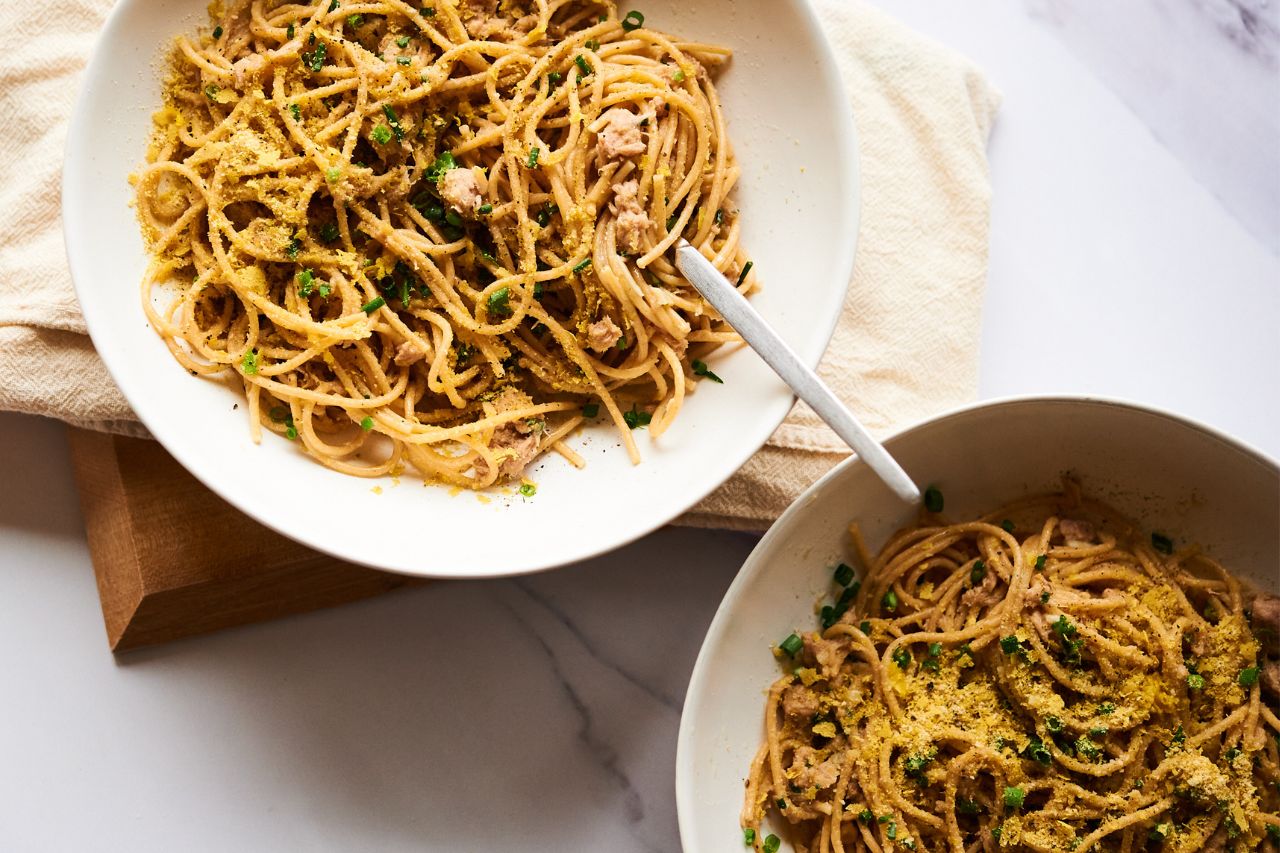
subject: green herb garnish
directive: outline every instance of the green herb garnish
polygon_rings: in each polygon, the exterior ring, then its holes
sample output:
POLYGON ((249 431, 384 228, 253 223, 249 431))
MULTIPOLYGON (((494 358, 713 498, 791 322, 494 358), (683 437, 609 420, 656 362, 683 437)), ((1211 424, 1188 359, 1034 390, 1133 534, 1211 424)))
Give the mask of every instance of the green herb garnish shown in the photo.
POLYGON ((622 29, 627 32, 633 31, 643 26, 646 17, 640 11, 632 10, 621 20, 622 29))
POLYGON ((362 306, 361 310, 368 315, 370 315, 377 310, 386 304, 385 297, 379 296, 362 306))
POLYGON ((692 365, 694 374, 708 379, 716 383, 723 384, 723 380, 716 374, 710 370, 704 362, 697 360, 693 360, 692 365))
POLYGON ((779 644, 778 648, 789 656, 793 657, 803 648, 803 640, 798 634, 792 633, 779 644))
POLYGON ((924 499, 925 509, 932 513, 937 513, 942 512, 945 504, 943 495, 937 487, 932 485, 926 488, 924 499))

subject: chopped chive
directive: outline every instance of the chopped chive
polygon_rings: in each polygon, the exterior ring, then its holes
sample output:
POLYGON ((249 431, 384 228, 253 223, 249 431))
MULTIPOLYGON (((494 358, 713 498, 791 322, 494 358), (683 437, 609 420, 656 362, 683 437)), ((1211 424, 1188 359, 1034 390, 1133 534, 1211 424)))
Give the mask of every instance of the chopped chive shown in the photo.
POLYGON ((379 144, 386 144, 392 139, 393 133, 387 126, 380 124, 373 129, 371 135, 373 140, 379 144))
POLYGON ((895 650, 891 658, 903 671, 909 667, 913 659, 910 650, 905 646, 901 646, 895 650))
POLYGON ((1013 533, 1015 528, 1013 521, 1008 519, 1004 519, 1001 523, 1000 527, 1009 533, 1013 533))
POLYGON ((883 595, 882 604, 885 610, 892 613, 898 608, 899 601, 894 590, 890 589, 883 595))
POLYGON ((646 17, 640 11, 632 10, 622 19, 621 24, 623 30, 627 32, 633 31, 643 26, 646 17))
POLYGON ((580 71, 578 79, 580 81, 586 76, 588 76, 593 72, 590 66, 582 55, 576 56, 574 61, 580 71))
POLYGON ((346 23, 353 28, 359 28, 364 22, 364 15, 356 13, 358 14, 347 15, 346 23))
POLYGON ((584 46, 589 50, 594 51, 598 51, 600 44, 598 40, 590 39, 586 41, 584 46))
POLYGON ((1003 801, 1006 808, 1012 810, 1020 809, 1024 803, 1025 797, 1025 792, 1021 787, 1015 786, 1006 786, 1003 790, 1003 801))
POLYGON ((1206 682, 1202 675, 1196 673, 1192 673, 1187 676, 1187 684, 1189 689, 1194 690, 1202 690, 1205 686, 1206 682))
POLYGON ((327 182, 332 183, 337 182, 340 178, 342 174, 342 169, 339 167, 333 167, 326 170, 325 175, 327 182))
POLYGON ((204 94, 208 100, 216 102, 217 95, 220 91, 219 87, 213 84, 210 84, 204 88, 204 94))
POLYGON ((258 373, 259 366, 257 350, 246 350, 241 359, 241 366, 244 373, 248 375, 254 375, 258 373))
POLYGON ((862 620, 859 624, 858 628, 863 634, 870 635, 872 628, 872 623, 868 620, 862 620))
POLYGON ((289 104, 289 108, 295 122, 300 122, 301 118, 300 107, 297 103, 289 104))
POLYGON ((755 841, 756 831, 752 828, 745 828, 743 832, 743 841, 745 845, 753 845, 755 841))
POLYGON ((747 277, 754 265, 754 261, 748 261, 743 267, 737 280, 736 287, 741 288, 747 277))
POLYGON ((314 73, 318 73, 323 67, 327 52, 327 46, 325 42, 318 42, 310 53, 304 52, 300 54, 304 66, 314 73))
POLYGON ((930 485, 926 490, 924 497, 924 503, 926 510, 932 513, 938 513, 943 510, 945 503, 942 492, 935 486, 930 485))
POLYGON ((434 17, 436 14, 436 10, 432 7, 424 7, 421 11, 424 17, 434 17))
POLYGON ((384 297, 379 296, 362 306, 362 311, 368 315, 370 315, 375 311, 382 307, 386 304, 384 297))
POLYGON ((410 41, 410 37, 406 35, 396 38, 396 45, 400 48, 406 48, 410 41))
POLYGON ((365 416, 360 423, 361 429, 367 432, 373 430, 374 422, 371 416, 365 416))
POLYGON ((397 141, 403 141, 405 137, 404 131, 401 125, 397 114, 391 105, 383 104, 383 113, 394 134, 397 141))
POLYGON ((540 148, 534 147, 529 151, 527 162, 527 167, 531 169, 538 168, 538 164, 540 153, 540 148))
POLYGON ((834 572, 834 579, 836 583, 846 587, 854 580, 854 569, 846 563, 839 563, 834 572))
POLYGON ((548 85, 549 88, 556 88, 563 79, 563 74, 556 72, 550 72, 547 77, 548 85))
POLYGON ((328 12, 336 11, 339 7, 339 0, 332 0, 328 8, 328 12))
POLYGON ((1039 554, 1034 563, 1034 567, 1036 571, 1040 571, 1044 570, 1047 558, 1046 554, 1039 554))
POLYGON ((693 360, 692 365, 694 374, 708 379, 719 384, 723 384, 723 379, 709 369, 705 363, 698 360, 693 360))
POLYGON ((1240 686, 1247 688, 1251 687, 1257 683, 1259 679, 1259 669, 1256 665, 1244 669, 1240 672, 1237 681, 1240 686))
POLYGON ((299 288, 299 295, 305 298, 310 296, 313 291, 315 280, 313 271, 308 268, 297 273, 296 278, 299 288))
POLYGON ((319 235, 321 240, 326 243, 330 243, 338 239, 340 235, 340 231, 336 223, 325 223, 320 229, 319 235))
POLYGON ((682 82, 686 79, 686 75, 683 69, 679 69, 672 75, 673 82, 678 83, 682 82))
POLYGON ((488 299, 488 313, 498 316, 509 314, 511 313, 509 302, 510 296, 510 291, 509 287, 504 286, 491 294, 488 299))
POLYGON ((1010 655, 1017 653, 1021 648, 1021 644, 1018 638, 1012 634, 1001 638, 999 641, 1001 649, 1005 654, 1010 655))
POLYGON ((1173 544, 1171 538, 1159 533, 1151 533, 1151 539, 1152 547, 1157 551, 1164 554, 1172 554, 1173 550, 1173 544))
POLYGON ((403 66, 409 66, 412 62, 412 58, 407 56, 398 56, 395 60, 398 65, 403 66))
POLYGON ((778 836, 770 834, 765 837, 762 848, 763 853, 777 853, 780 847, 781 842, 778 836))
POLYGON ((477 213, 481 215, 487 215, 493 212, 493 205, 490 203, 485 203, 477 208, 477 213))
POLYGON ((290 260, 297 260, 301 246, 301 244, 296 235, 291 237, 285 248, 286 257, 290 260))
POLYGON ((588 419, 593 419, 599 416, 599 404, 595 403, 591 403, 584 406, 582 410, 583 416, 588 419))
POLYGON ((292 40, 295 36, 295 22, 290 22, 286 29, 286 36, 287 40, 292 40))
POLYGON ((646 427, 651 423, 652 415, 651 413, 637 409, 634 404, 631 410, 623 413, 623 417, 624 421, 631 430, 646 427))
POLYGON ((575 274, 583 271, 592 265, 592 258, 588 257, 571 269, 575 274))
POLYGON ((220 39, 224 32, 223 27, 219 25, 214 28, 212 35, 215 40, 220 39))
POLYGON ((789 656, 793 657, 803 648, 803 640, 798 634, 792 633, 779 644, 779 648, 789 656))
POLYGON ((520 494, 526 498, 535 496, 538 487, 532 483, 523 483, 519 489, 520 494))
POLYGON ((974 565, 971 567, 970 576, 971 585, 976 586, 982 581, 986 573, 986 567, 984 562, 980 559, 975 561, 974 565))
POLYGON ((459 213, 453 210, 447 210, 444 217, 446 223, 451 226, 458 228, 462 226, 463 221, 459 213))
POLYGON ((539 210, 536 216, 536 221, 541 228, 547 228, 553 215, 557 212, 559 206, 552 202, 548 202, 539 210))
POLYGON ((286 428, 285 433, 286 438, 290 440, 297 440, 298 434, 296 427, 291 425, 286 428))

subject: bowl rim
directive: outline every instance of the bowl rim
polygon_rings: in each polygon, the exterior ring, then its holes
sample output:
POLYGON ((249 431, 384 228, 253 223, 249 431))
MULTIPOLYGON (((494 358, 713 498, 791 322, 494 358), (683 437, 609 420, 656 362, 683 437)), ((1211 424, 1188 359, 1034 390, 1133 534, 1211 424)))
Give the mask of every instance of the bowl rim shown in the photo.
MULTIPOLYGON (((812 504, 811 497, 851 467, 862 464, 857 455, 851 455, 836 465, 798 496, 769 528, 745 559, 723 596, 703 638, 684 697, 678 734, 675 767, 675 786, 678 829, 683 848, 691 853, 697 850, 692 815, 696 807, 692 768, 689 763, 693 748, 693 736, 690 709, 700 702, 706 688, 706 671, 711 666, 709 649, 727 630, 728 616, 751 577, 761 571, 765 554, 773 545, 812 504)), ((883 438, 886 443, 947 421, 979 411, 1038 404, 1087 404, 1118 408, 1163 418, 1219 441, 1251 458, 1280 477, 1280 461, 1247 442, 1190 417, 1158 406, 1111 396, 1063 393, 1007 395, 959 405, 907 425, 883 438)))
MULTIPOLYGON (((398 562, 386 555, 371 556, 348 544, 310 539, 305 525, 266 513, 255 512, 207 466, 200 464, 196 447, 185 446, 178 435, 148 415, 158 404, 147 388, 136 383, 125 361, 98 347, 96 331, 105 320, 83 311, 86 328, 107 371, 150 436, 207 488, 259 523, 314 550, 354 564, 408 576, 439 579, 487 579, 520 576, 578 563, 623 547, 668 524, 722 485, 761 449, 790 412, 795 399, 775 416, 755 419, 742 452, 722 456, 701 488, 693 489, 667 509, 599 544, 571 547, 541 555, 530 549, 528 559, 496 565, 472 566, 466 572, 450 571, 445 567, 420 567, 400 557, 398 562)), ((853 275, 861 217, 861 168, 856 121, 833 51, 810 0, 793 0, 791 5, 808 39, 818 47, 813 59, 827 91, 843 108, 836 111, 837 137, 831 141, 843 166, 840 196, 850 199, 845 215, 848 238, 832 247, 833 267, 844 286, 831 288, 826 320, 816 324, 815 352, 803 361, 815 368, 830 345, 853 275)), ((88 161, 86 134, 92 130, 85 108, 93 82, 111 71, 104 65, 107 46, 121 38, 122 21, 142 0, 119 0, 108 13, 81 76, 63 151, 63 167, 60 185, 63 241, 74 290, 82 307, 92 278, 86 249, 79 247, 82 235, 66 202, 84 182, 88 161)))

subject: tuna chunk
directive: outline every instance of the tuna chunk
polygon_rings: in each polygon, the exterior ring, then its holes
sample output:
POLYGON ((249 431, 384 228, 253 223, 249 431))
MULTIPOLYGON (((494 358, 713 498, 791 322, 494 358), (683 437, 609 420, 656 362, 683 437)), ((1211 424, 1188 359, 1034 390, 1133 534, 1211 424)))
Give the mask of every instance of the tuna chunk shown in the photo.
POLYGON ((638 199, 639 191, 638 181, 632 180, 615 187, 614 196, 611 209, 615 216, 615 238, 618 249, 625 254, 633 254, 639 251, 643 238, 651 223, 638 199))
POLYGON ((802 684, 792 684, 783 691, 781 702, 784 714, 787 718, 798 721, 807 722, 819 711, 819 700, 816 692, 802 684))
POLYGON ((237 89, 244 89, 249 84, 257 82, 261 79, 263 72, 267 66, 267 60, 263 55, 254 53, 237 60, 232 66, 232 71, 234 75, 234 84, 237 89))
POLYGON ((1261 667, 1260 680, 1263 691, 1271 696, 1273 701, 1280 701, 1280 661, 1274 660, 1266 660, 1261 667))
POLYGON ((599 321, 588 327, 587 334, 587 346, 596 353, 603 353, 613 348, 621 337, 621 330, 610 317, 606 316, 599 321))
MULTIPOLYGON (((499 467, 497 480, 502 483, 519 477, 524 470, 541 452, 545 426, 539 421, 520 420, 504 424, 495 429, 489 447, 496 452, 499 467)), ((527 395, 514 388, 507 388, 493 400, 495 411, 500 414, 532 403, 527 395)), ((474 465, 479 476, 487 476, 489 469, 486 460, 480 459, 474 465)))
POLYGON ((791 769, 788 774, 796 788, 805 789, 813 787, 824 789, 834 786, 839 779, 839 760, 833 756, 823 761, 818 760, 819 754, 814 748, 801 746, 795 750, 791 769))
POLYGON ((1069 543, 1074 542, 1090 544, 1094 543, 1096 534, 1094 527, 1090 522, 1063 518, 1059 524, 1059 530, 1065 540, 1069 543))
POLYGON ((405 341, 398 346, 394 359, 395 364, 402 366, 406 366, 414 364, 424 359, 426 355, 415 341, 405 341))
POLYGON ((1253 600, 1251 607, 1251 624, 1255 634, 1268 654, 1275 655, 1280 654, 1280 597, 1267 594, 1260 594, 1253 600))
POLYGON ((474 170, 465 168, 455 168, 444 173, 438 185, 438 190, 441 198, 459 213, 470 215, 480 206, 483 198, 482 189, 479 178, 474 170))
POLYGON ((616 107, 606 112, 603 117, 606 123, 599 132, 599 140, 603 156, 610 160, 643 154, 647 147, 640 128, 641 117, 623 108, 616 107))

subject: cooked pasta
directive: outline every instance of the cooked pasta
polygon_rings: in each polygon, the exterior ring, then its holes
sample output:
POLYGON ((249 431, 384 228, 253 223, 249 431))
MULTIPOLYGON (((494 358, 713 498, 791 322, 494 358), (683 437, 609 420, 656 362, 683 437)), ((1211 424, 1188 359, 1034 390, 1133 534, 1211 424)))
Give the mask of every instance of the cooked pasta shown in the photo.
POLYGON ((136 177, 138 213, 153 259, 142 286, 146 314, 176 359, 191 373, 242 385, 255 442, 265 425, 335 470, 371 478, 413 466, 428 480, 478 489, 521 477, 529 463, 550 447, 582 466, 563 440, 587 420, 605 417, 615 425, 634 463, 640 461, 632 430, 647 426, 655 438, 668 428, 700 377, 716 378, 699 359, 735 335, 676 271, 667 251, 683 236, 748 292, 755 286, 731 195, 739 176, 711 76, 731 57, 725 48, 679 40, 643 26, 643 15, 595 0, 442 0, 434 3, 242 0, 213 8, 211 29, 176 39, 144 168, 136 177))
MULTIPOLYGON (((789 636, 774 651, 788 670, 768 691, 765 740, 750 769, 742 824, 757 849, 777 850, 781 839, 761 828, 766 813, 805 851, 1113 851, 1278 850, 1280 837, 1279 663, 1280 598, 1252 594, 1210 557, 1160 534, 1146 535, 1069 484, 1065 493, 1018 502, 977 521, 952 523, 927 510, 918 525, 896 534, 876 557, 866 554, 856 527, 850 529, 865 570, 860 582, 847 564, 836 569, 836 600, 821 610, 822 630, 789 636)), ((941 494, 931 489, 928 502, 940 510, 941 494)))

